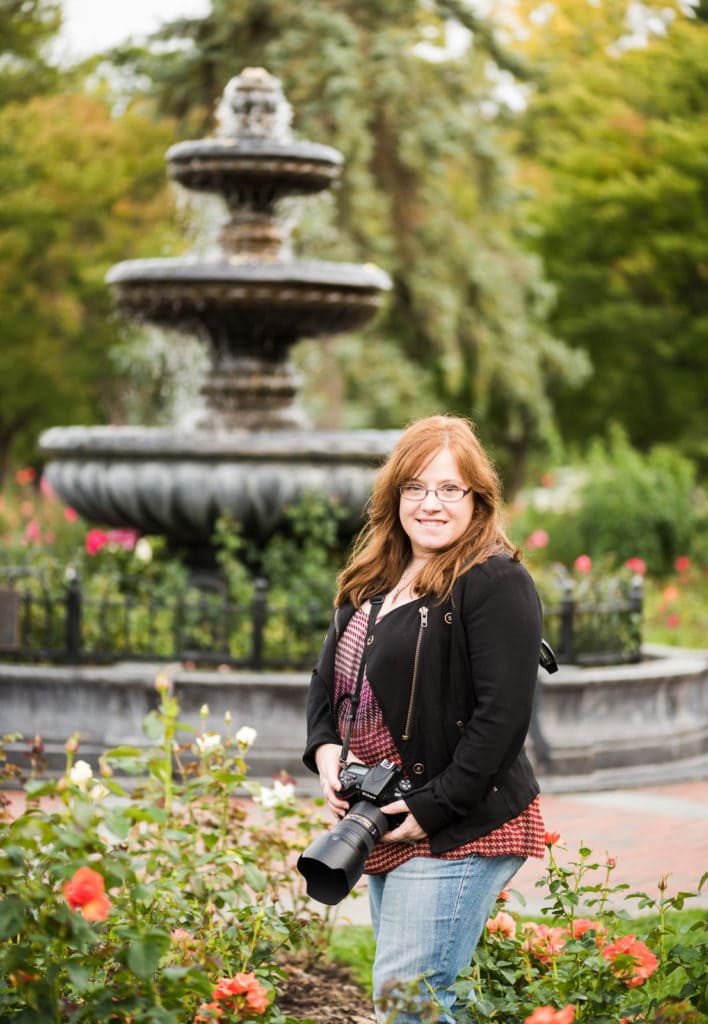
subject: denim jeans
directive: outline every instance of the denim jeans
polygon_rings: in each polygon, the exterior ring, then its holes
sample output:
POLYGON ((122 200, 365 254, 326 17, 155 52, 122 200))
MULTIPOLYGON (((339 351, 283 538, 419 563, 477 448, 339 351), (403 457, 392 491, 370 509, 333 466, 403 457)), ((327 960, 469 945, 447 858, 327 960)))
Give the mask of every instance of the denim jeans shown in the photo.
MULTIPOLYGON (((440 1024, 455 1024, 455 995, 450 989, 462 969, 469 965, 475 948, 498 895, 524 862, 524 858, 514 855, 485 857, 473 854, 459 860, 415 857, 387 874, 368 876, 368 890, 376 948, 373 972, 373 991, 378 1024, 391 1020, 391 1007, 386 1009, 386 997, 400 985, 404 986, 425 975, 427 983, 420 984, 421 999, 430 999, 430 988, 434 991, 441 1011, 440 1024)), ((422 1018, 407 1004, 394 1018, 396 1024, 417 1024, 422 1018)))

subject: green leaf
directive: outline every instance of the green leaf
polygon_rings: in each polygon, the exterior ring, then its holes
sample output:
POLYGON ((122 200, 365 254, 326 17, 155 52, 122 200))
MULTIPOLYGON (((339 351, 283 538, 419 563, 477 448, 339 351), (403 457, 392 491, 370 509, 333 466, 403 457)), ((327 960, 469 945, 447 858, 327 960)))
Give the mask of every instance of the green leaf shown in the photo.
POLYGON ((151 930, 132 943, 127 953, 126 962, 129 969, 141 979, 148 980, 155 974, 161 958, 170 947, 170 936, 163 931, 151 930))
POLYGON ((32 779, 25 784, 25 791, 27 795, 33 798, 46 795, 53 795, 56 791, 56 783, 54 780, 32 779))
POLYGON ((6 858, 13 867, 23 867, 25 862, 25 854, 21 847, 14 845, 8 845, 4 851, 6 858))
POLYGON ((265 891, 267 882, 266 877, 254 864, 247 864, 244 868, 244 878, 249 887, 256 892, 261 892, 265 891))
POLYGON ((21 931, 25 921, 25 905, 21 899, 17 896, 9 896, 0 903, 0 939, 9 938, 16 935, 21 931))
POLYGON ((119 811, 108 809, 105 814, 105 823, 107 827, 114 835, 120 839, 125 839, 129 834, 132 824, 131 820, 126 815, 119 811))
POLYGON ((161 740, 164 736, 164 723, 158 711, 152 709, 145 717, 143 721, 143 730, 146 736, 150 739, 157 741, 161 740))
POLYGON ((64 966, 69 977, 73 985, 78 992, 83 992, 88 988, 91 976, 89 971, 81 961, 76 959, 70 959, 65 962, 64 966))
POLYGON ((108 752, 106 756, 109 761, 118 760, 125 758, 132 758, 141 757, 143 753, 141 749, 135 746, 123 745, 112 749, 108 752))

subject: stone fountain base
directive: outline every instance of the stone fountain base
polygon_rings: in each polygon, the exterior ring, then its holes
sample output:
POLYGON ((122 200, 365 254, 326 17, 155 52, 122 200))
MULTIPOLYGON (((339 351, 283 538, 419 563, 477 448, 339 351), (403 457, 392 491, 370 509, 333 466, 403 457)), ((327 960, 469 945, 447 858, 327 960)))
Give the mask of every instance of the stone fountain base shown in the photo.
MULTIPOLYGON (((546 792, 593 791, 708 777, 708 651, 688 651, 651 647, 644 661, 636 665, 595 668, 562 667, 555 676, 541 678, 538 721, 528 748, 546 792)), ((64 741, 76 731, 81 733, 81 757, 94 762, 103 751, 122 744, 147 745, 141 724, 147 712, 158 705, 153 681, 161 665, 125 663, 107 667, 48 667, 0 664, 0 698, 3 732, 17 731, 29 738, 41 734, 47 753, 49 771, 60 772, 64 764, 64 741)), ((231 711, 234 729, 247 724, 259 733, 248 759, 252 777, 266 781, 283 769, 299 780, 302 794, 315 791, 314 779, 304 768, 300 759, 305 737, 305 702, 309 676, 304 673, 258 673, 223 671, 178 671, 173 681, 181 707, 180 719, 201 729, 200 709, 205 702, 210 708, 207 730, 222 731, 225 711, 231 711)), ((28 765, 23 742, 9 745, 10 759, 28 765)))

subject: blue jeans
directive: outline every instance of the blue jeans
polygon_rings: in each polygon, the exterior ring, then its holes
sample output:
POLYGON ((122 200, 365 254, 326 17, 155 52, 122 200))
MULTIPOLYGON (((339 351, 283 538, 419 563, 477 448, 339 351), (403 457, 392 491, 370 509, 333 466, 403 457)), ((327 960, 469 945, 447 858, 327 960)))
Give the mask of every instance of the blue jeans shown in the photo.
POLYGON ((523 857, 512 855, 487 857, 473 854, 459 860, 415 857, 387 874, 368 876, 368 891, 376 948, 373 975, 374 1001, 378 1024, 418 1024, 422 1018, 408 1003, 392 1018, 392 1005, 386 1006, 386 999, 397 986, 407 986, 424 975, 427 981, 420 984, 420 998, 430 1000, 432 988, 441 1011, 440 1024, 454 1024, 455 995, 450 989, 462 969, 469 966, 475 948, 498 895, 525 861, 523 857))

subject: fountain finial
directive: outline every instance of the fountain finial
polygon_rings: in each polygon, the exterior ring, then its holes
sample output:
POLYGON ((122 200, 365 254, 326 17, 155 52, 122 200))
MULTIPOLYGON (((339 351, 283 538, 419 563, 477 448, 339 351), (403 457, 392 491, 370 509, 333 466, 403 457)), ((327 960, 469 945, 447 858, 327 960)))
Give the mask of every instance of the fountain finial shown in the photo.
POLYGON ((292 108, 285 98, 279 80, 260 67, 248 67, 228 82, 216 109, 216 118, 219 138, 234 140, 261 139, 273 142, 288 143, 291 139, 292 108))

